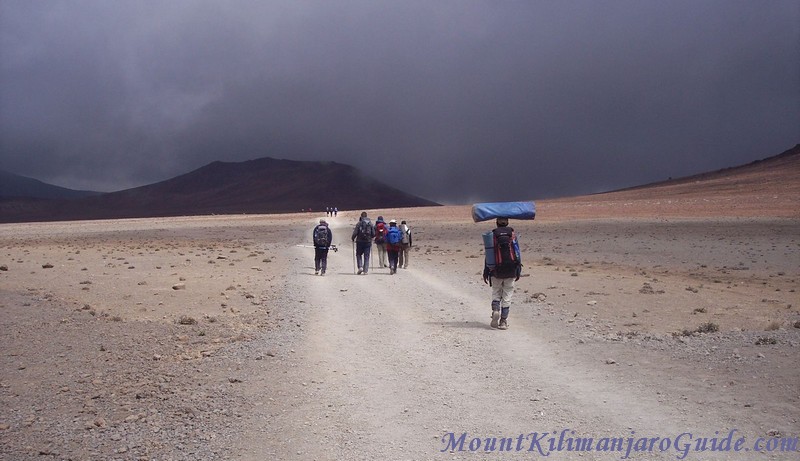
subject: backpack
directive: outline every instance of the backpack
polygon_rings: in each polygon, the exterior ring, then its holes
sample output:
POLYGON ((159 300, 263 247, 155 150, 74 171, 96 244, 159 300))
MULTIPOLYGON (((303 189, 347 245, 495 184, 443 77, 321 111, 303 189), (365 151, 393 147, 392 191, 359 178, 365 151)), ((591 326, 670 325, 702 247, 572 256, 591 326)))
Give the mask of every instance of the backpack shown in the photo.
POLYGON ((328 247, 330 244, 328 237, 328 226, 321 224, 315 228, 313 236, 313 241, 315 246, 320 247, 328 247))
POLYGON ((500 278, 507 278, 515 276, 519 265, 521 265, 519 247, 513 229, 506 227, 499 227, 493 231, 495 266, 495 275, 500 278))
POLYGON ((402 239, 402 244, 407 245, 411 243, 410 240, 410 229, 409 227, 405 225, 401 225, 402 239))
POLYGON ((390 227, 388 230, 387 236, 386 238, 388 243, 392 245, 396 245, 401 243, 403 238, 403 234, 398 227, 390 227))
POLYGON ((386 232, 387 232, 385 222, 377 222, 375 228, 375 243, 381 244, 385 242, 386 232))
POLYGON ((357 228, 357 237, 359 241, 368 241, 372 239, 373 235, 373 230, 369 219, 364 218, 359 221, 357 228))

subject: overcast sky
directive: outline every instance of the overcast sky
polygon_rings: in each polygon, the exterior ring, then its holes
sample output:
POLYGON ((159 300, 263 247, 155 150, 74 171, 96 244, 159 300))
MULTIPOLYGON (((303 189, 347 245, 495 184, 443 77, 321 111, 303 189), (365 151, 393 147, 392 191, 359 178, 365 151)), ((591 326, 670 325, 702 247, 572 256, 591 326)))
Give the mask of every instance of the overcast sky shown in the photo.
POLYGON ((112 191, 165 180, 217 160, 238 161, 264 157, 349 163, 375 178, 420 196, 446 203, 532 199, 603 191, 740 164, 780 153, 800 142, 800 2, 796 0, 633 0, 349 1, 1 0, 0 5, 0 169, 75 189, 112 191))

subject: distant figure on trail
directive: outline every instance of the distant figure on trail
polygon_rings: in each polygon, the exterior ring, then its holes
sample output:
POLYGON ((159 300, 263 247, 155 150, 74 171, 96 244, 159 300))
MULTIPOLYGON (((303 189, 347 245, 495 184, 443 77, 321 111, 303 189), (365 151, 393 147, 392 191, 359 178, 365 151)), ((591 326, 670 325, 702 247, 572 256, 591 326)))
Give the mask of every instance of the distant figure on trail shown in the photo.
POLYGON ((326 216, 329 217, 330 217, 332 213, 331 214, 331 209, 330 207, 326 207, 326 216))
POLYGON ((312 235, 315 251, 315 275, 318 274, 324 276, 327 268, 327 258, 329 249, 332 243, 333 235, 325 219, 320 219, 318 224, 314 229, 312 235))
POLYGON ((492 311, 490 327, 504 330, 508 329, 508 318, 512 296, 514 291, 515 282, 519 280, 521 273, 521 263, 519 249, 514 229, 508 226, 508 218, 496 218, 497 227, 492 231, 494 244, 495 262, 494 267, 490 267, 489 263, 485 261, 483 276, 483 280, 492 287, 492 296, 491 307, 492 311))
POLYGON ((334 207, 334 217, 338 216, 338 207, 334 207))
POLYGON ((385 222, 382 216, 378 216, 375 226, 375 235, 374 239, 378 251, 379 263, 379 267, 388 267, 386 259, 386 234, 388 230, 385 222))
POLYGON ((398 267, 401 267, 407 270, 408 266, 410 249, 412 245, 411 230, 406 221, 402 220, 399 228, 402 234, 402 241, 400 245, 400 249, 398 263, 398 267))
POLYGON ((357 275, 363 274, 367 276, 369 268, 369 263, 372 241, 375 235, 375 230, 366 212, 362 212, 361 216, 352 233, 351 239, 355 244, 355 257, 358 269, 357 275))
POLYGON ((389 227, 387 231, 385 244, 388 257, 390 271, 390 275, 396 274, 398 265, 398 259, 401 248, 402 240, 402 232, 397 226, 396 220, 392 219, 389 223, 389 227))

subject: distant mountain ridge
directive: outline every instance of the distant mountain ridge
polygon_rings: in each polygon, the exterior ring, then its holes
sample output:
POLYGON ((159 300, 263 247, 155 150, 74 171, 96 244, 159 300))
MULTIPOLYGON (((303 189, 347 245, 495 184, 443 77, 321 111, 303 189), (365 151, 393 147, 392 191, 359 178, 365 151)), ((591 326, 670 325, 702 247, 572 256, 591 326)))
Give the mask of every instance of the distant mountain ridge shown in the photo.
POLYGON ((731 196, 759 193, 769 194, 777 184, 781 193, 800 197, 800 143, 780 154, 741 165, 709 172, 597 194, 592 196, 611 198, 643 199, 693 196, 698 197, 708 194, 727 194, 731 196))
POLYGON ((328 206, 342 210, 353 209, 438 206, 438 203, 418 197, 382 183, 365 175, 351 166, 334 162, 310 162, 261 158, 242 162, 214 162, 193 171, 162 182, 121 191, 67 200, 45 200, 35 197, 6 199, 0 200, 0 222, 13 222, 158 217, 216 214, 251 214, 295 212, 305 210, 322 211, 328 206))
POLYGON ((605 192, 599 194, 610 194, 633 191, 640 191, 644 189, 673 188, 693 184, 701 181, 719 183, 736 176, 740 179, 744 176, 758 177, 761 181, 774 177, 784 176, 793 172, 796 173, 800 172, 800 143, 791 148, 779 154, 745 164, 703 173, 636 186, 605 192))
POLYGON ((44 199, 67 199, 84 197, 101 194, 101 192, 79 190, 75 190, 45 183, 36 179, 14 174, 6 171, 0 170, 0 198, 21 197, 44 199))

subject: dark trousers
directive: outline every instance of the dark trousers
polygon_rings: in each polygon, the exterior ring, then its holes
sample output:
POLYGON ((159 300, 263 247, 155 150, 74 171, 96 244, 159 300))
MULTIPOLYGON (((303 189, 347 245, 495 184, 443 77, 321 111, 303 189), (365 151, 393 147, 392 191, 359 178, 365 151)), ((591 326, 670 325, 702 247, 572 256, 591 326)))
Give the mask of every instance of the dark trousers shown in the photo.
POLYGON ((392 269, 396 270, 397 269, 399 254, 399 250, 395 249, 388 249, 387 247, 387 251, 389 266, 389 268, 392 269))
POLYGON ((325 274, 327 265, 328 248, 315 248, 315 271, 320 271, 325 274))
POLYGON ((357 240, 356 245, 356 255, 357 265, 359 269, 363 269, 364 272, 368 272, 369 267, 372 242, 370 241, 362 242, 357 240))

